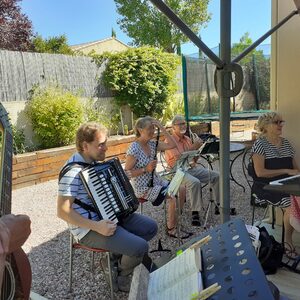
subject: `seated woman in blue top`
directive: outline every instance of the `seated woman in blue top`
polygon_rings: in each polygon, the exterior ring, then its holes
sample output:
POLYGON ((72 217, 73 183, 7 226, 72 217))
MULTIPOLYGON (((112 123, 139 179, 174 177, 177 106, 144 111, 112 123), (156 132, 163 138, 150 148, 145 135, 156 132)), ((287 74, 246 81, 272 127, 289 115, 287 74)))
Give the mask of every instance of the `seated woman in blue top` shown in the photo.
MULTIPOLYGON (((165 199, 168 200, 168 235, 172 237, 176 237, 176 229, 175 202, 174 197, 170 197, 166 194, 167 188, 169 182, 160 177, 155 171, 157 163, 156 155, 157 151, 165 150, 174 148, 176 144, 172 137, 162 125, 160 122, 148 116, 137 119, 135 126, 136 140, 132 143, 127 151, 125 169, 131 178, 132 184, 137 197, 151 202, 155 206, 160 205, 165 199), (164 135, 168 142, 169 143, 162 142, 158 140, 153 140, 156 126, 164 135)), ((191 235, 181 229, 180 238, 186 238, 191 235)))
POLYGON ((290 195, 273 193, 263 190, 263 186, 269 182, 275 180, 289 176, 295 175, 299 173, 299 169, 296 163, 294 156, 295 151, 289 141, 281 136, 284 122, 280 114, 276 112, 268 112, 259 117, 258 124, 258 129, 260 133, 259 138, 254 143, 252 149, 252 158, 255 172, 254 177, 254 183, 252 189, 252 193, 255 193, 259 199, 263 199, 274 205, 279 205, 282 207, 287 207, 284 215, 285 239, 286 246, 294 253, 294 247, 292 243, 292 238, 293 228, 290 224, 289 220, 290 216, 290 207, 291 200, 290 195))

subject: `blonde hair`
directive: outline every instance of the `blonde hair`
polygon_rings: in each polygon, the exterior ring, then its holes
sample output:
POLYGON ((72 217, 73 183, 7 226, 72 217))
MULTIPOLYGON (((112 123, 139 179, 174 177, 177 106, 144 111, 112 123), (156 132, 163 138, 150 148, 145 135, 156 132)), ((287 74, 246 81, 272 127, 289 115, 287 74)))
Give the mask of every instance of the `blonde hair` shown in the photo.
POLYGON ((267 125, 272 123, 282 117, 281 116, 279 113, 275 112, 269 112, 265 113, 259 117, 257 125, 257 129, 259 132, 259 136, 265 136, 267 132, 267 128, 266 130, 267 125))
POLYGON ((134 127, 134 130, 136 137, 140 137, 140 134, 139 129, 144 129, 148 124, 149 123, 150 123, 155 119, 149 116, 144 116, 146 117, 142 117, 138 119, 137 120, 134 127))
POLYGON ((83 152, 83 142, 85 142, 90 143, 94 141, 95 135, 97 132, 101 132, 105 134, 107 134, 108 131, 106 127, 105 128, 102 124, 95 122, 88 122, 83 124, 82 124, 77 131, 76 136, 76 148, 78 152, 83 152))

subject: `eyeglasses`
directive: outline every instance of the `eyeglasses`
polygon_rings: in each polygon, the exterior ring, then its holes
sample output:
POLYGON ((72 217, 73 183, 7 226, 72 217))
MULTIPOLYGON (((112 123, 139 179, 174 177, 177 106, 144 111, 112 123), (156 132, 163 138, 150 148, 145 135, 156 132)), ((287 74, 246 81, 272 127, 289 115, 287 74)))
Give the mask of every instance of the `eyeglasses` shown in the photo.
POLYGON ((285 124, 285 121, 283 120, 276 120, 278 121, 273 121, 272 124, 277 124, 275 125, 281 126, 285 124))
POLYGON ((183 123, 174 124, 174 125, 182 127, 182 126, 186 126, 186 122, 181 122, 183 123))

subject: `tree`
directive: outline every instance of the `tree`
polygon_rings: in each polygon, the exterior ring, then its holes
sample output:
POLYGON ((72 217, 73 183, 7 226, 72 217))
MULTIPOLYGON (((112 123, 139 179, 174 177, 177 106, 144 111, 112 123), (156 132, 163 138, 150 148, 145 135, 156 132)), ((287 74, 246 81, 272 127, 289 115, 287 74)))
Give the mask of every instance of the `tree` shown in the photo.
MULTIPOLYGON (((103 76, 104 83, 114 92, 116 101, 119 106, 128 104, 131 109, 137 117, 148 115, 155 116, 162 116, 164 110, 177 89, 175 78, 176 71, 179 64, 179 60, 177 56, 172 54, 166 53, 154 48, 143 47, 130 49, 122 52, 111 54, 107 54, 107 64, 103 76)), ((100 65, 103 61, 103 56, 94 56, 95 61, 100 65)))
MULTIPOLYGON (((130 37, 133 39, 133 46, 140 46, 149 45, 149 46, 162 48, 165 52, 173 53, 178 52, 177 49, 183 43, 187 42, 188 38, 174 25, 155 7, 147 0, 115 0, 118 13, 123 17, 118 19, 118 23, 123 31, 130 37)), ((207 7, 210 0, 165 0, 166 4, 193 30, 195 34, 199 34, 200 28, 204 26, 210 20, 210 16, 207 12, 207 7)))
MULTIPOLYGON (((270 62, 269 58, 264 56, 263 52, 260 50, 253 50, 247 55, 239 62, 243 68, 245 74, 251 79, 248 88, 253 91, 254 89, 256 96, 257 105, 261 109, 269 109, 270 101, 270 62)), ((240 39, 239 43, 233 44, 231 51, 232 58, 236 57, 253 43, 248 32, 246 32, 240 39)))
POLYGON ((1 0, 0 3, 0 48, 10 50, 25 51, 31 49, 31 42, 30 40, 33 34, 32 29, 32 23, 25 14, 21 13, 21 9, 18 3, 21 0, 1 0))
POLYGON ((64 35, 57 36, 51 37, 47 39, 43 39, 42 36, 38 35, 32 39, 33 46, 33 50, 36 52, 45 53, 68 54, 70 55, 74 53, 67 43, 67 37, 64 35))
POLYGON ((116 37, 116 33, 113 27, 112 30, 111 37, 117 38, 116 37))

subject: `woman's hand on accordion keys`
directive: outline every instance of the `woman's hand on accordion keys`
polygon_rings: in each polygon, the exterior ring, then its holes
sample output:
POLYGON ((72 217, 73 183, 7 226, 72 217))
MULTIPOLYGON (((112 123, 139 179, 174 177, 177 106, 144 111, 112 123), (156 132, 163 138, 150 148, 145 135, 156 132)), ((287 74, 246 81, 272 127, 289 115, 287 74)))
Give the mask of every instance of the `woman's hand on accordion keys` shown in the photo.
POLYGON ((117 227, 117 225, 115 222, 108 220, 101 220, 97 222, 93 229, 95 231, 105 236, 110 236, 114 234, 117 227))

